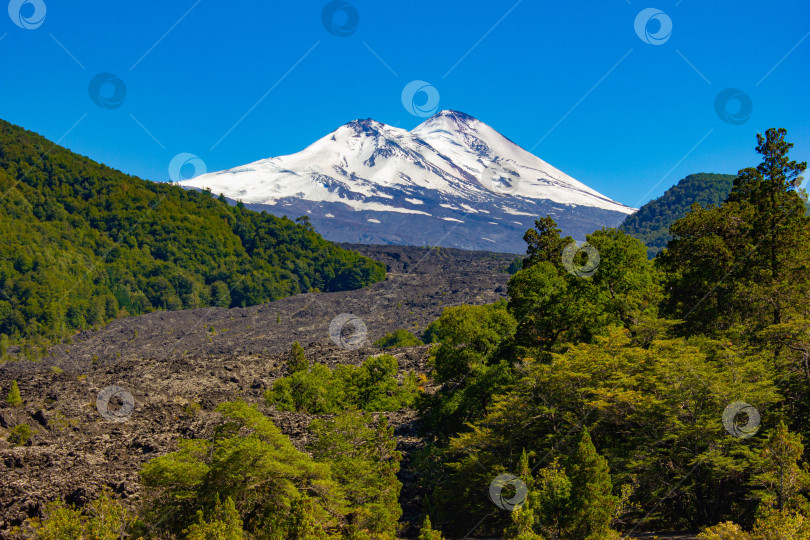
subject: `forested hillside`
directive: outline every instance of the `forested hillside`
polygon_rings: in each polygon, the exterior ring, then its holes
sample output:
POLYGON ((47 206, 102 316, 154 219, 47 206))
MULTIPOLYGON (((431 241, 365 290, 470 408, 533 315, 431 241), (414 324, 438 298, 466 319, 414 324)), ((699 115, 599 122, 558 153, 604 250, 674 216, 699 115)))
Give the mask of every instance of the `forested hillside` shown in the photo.
POLYGON ((241 205, 233 207, 205 192, 187 191, 173 185, 154 183, 130 176, 64 149, 40 136, 0 120, 0 288, 0 333, 4 341, 41 336, 52 338, 118 317, 156 310, 173 310, 207 306, 247 306, 310 290, 334 291, 361 287, 384 278, 384 266, 324 240, 307 224, 247 210, 241 205))
POLYGON ((645 204, 635 213, 627 217, 618 228, 641 240, 647 247, 649 256, 653 257, 663 249, 671 238, 669 230, 670 226, 688 212, 692 204, 697 203, 704 207, 711 205, 717 206, 722 203, 731 191, 734 175, 707 173, 698 173, 685 177, 659 197, 645 204))

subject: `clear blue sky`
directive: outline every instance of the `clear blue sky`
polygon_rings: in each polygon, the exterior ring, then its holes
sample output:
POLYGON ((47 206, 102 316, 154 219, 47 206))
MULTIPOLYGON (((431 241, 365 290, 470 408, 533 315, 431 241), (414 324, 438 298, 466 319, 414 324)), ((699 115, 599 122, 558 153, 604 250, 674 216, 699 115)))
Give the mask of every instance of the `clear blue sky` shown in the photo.
MULTIPOLYGON (((787 127, 796 158, 810 161, 810 9, 806 0, 713 2, 690 0, 595 0, 587 2, 431 0, 388 1, 350 0, 360 18, 356 30, 345 38, 331 34, 321 22, 325 1, 294 2, 189 0, 37 1, 46 4, 46 16, 40 25, 33 3, 20 7, 30 29, 21 28, 3 14, 0 23, 0 117, 57 141, 77 152, 143 178, 167 181, 169 161, 182 151, 200 156, 210 172, 299 150, 349 120, 368 117, 409 129, 424 120, 404 110, 400 92, 411 80, 427 80, 440 94, 439 109, 457 109, 475 116, 555 166, 616 200, 633 206, 657 196, 686 174, 697 172, 732 173, 755 162, 755 133, 774 126, 787 127), (110 110, 97 106, 89 97, 88 84, 100 72, 113 73, 127 85, 123 104, 110 110), (754 104, 749 118, 739 126, 722 121, 715 110, 715 96, 728 87, 742 90, 754 104), (637 14, 650 6, 662 11, 673 25, 668 40, 657 45, 644 42, 633 28, 637 14)), ((641 28, 654 37, 662 33, 660 16, 641 28)), ((338 28, 346 22, 345 10, 334 19, 338 28)))

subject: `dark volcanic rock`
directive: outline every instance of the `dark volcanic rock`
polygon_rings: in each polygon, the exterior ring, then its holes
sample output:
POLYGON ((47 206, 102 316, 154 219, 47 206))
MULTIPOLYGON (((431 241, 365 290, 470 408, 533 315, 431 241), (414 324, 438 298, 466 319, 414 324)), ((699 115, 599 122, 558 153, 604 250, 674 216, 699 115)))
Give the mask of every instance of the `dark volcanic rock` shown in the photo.
MULTIPOLYGON (((263 393, 281 373, 286 354, 294 340, 304 344, 309 361, 330 365, 361 363, 367 356, 381 352, 370 344, 386 333, 402 327, 419 333, 449 305, 490 303, 503 296, 508 275, 503 270, 514 256, 481 252, 389 246, 351 246, 388 264, 389 274, 385 281, 357 291, 305 294, 249 308, 222 309, 211 308, 174 312, 159 312, 115 321, 100 329, 77 334, 72 341, 51 348, 49 356, 40 362, 14 362, 0 365, 0 388, 7 392, 11 380, 18 380, 24 405, 14 409, 0 402, 0 537, 6 537, 10 527, 40 513, 45 503, 60 497, 82 506, 106 489, 136 507, 141 498, 138 471, 147 460, 174 450, 180 437, 207 437, 218 415, 212 410, 221 402, 238 399, 257 404, 301 450, 305 447, 311 415, 276 411, 263 405, 263 393), (357 351, 340 348, 329 338, 330 321, 340 313, 351 313, 365 321, 369 337, 357 351), (95 408, 98 391, 115 384, 133 394, 134 410, 125 422, 108 422, 95 408), (12 447, 6 440, 10 428, 24 422, 37 431, 26 446, 12 447), (185 407, 192 402, 202 406, 196 415, 185 407)), ((420 447, 414 411, 387 413, 403 454, 403 506, 406 520, 418 518, 418 507, 408 483, 413 475, 408 469, 408 452, 420 447)), ((429 345, 393 350, 402 370, 424 371, 429 345)))

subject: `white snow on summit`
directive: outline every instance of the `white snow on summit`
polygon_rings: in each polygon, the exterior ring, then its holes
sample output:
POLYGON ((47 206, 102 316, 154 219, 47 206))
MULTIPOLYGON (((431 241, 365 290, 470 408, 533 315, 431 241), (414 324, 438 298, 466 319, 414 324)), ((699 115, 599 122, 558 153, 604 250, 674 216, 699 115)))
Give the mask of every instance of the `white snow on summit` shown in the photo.
MULTIPOLYGON (((466 212, 487 212, 486 208, 498 202, 544 200, 569 205, 592 207, 627 214, 636 210, 612 200, 567 175, 513 143, 489 126, 466 114, 454 111, 441 111, 410 131, 386 125, 371 119, 351 121, 295 154, 265 159, 246 165, 203 175, 179 183, 187 188, 210 188, 213 193, 254 204, 274 205, 281 199, 317 202, 342 203, 356 211, 386 212, 431 215, 403 204, 421 205, 428 199, 446 208, 466 212)), ((501 209, 515 215, 532 215, 528 213, 501 209)))

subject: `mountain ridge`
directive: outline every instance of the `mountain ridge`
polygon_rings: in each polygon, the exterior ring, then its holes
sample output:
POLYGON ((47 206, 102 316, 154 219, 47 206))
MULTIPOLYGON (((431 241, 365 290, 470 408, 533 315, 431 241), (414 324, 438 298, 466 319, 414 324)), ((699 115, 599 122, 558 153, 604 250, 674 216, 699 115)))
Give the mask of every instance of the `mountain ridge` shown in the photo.
POLYGON ((697 173, 688 175, 667 190, 663 195, 646 203, 635 213, 628 217, 617 227, 644 242, 648 250, 648 256, 652 258, 665 248, 670 239, 669 228, 676 221, 685 216, 693 204, 697 203, 704 207, 711 205, 718 206, 724 201, 730 192, 736 175, 712 173, 697 173))
POLYGON ((578 239, 603 226, 614 226, 635 210, 614 201, 541 160, 478 119, 459 111, 443 110, 409 131, 368 118, 351 120, 294 154, 274 157, 181 181, 181 187, 208 190, 276 215, 307 215, 315 227, 328 239, 343 242, 433 245, 471 249, 523 252, 522 236, 536 218, 551 214, 566 232, 578 239))

